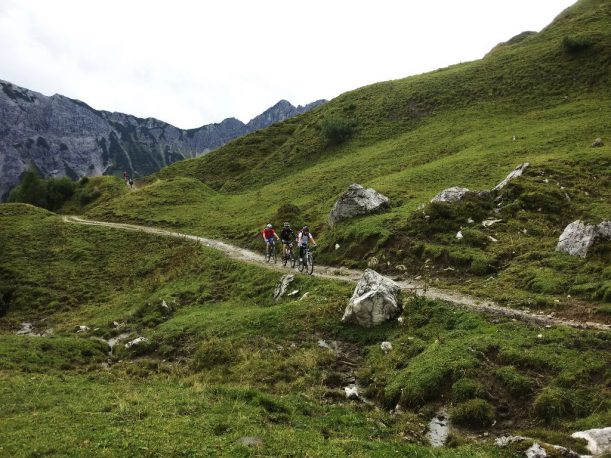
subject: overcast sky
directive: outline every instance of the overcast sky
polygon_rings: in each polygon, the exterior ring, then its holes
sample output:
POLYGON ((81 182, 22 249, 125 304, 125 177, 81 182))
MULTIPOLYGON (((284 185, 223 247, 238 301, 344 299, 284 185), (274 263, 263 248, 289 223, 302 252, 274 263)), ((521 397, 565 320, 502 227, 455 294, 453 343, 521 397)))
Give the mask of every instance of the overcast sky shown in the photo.
POLYGON ((575 0, 377 0, 373 1, 347 0, 262 0, 172 1, 138 0, 0 0, 0 78, 48 95, 58 93, 81 100, 98 109, 123 112, 142 117, 155 117, 183 128, 190 128, 232 117, 247 121, 281 99, 286 99, 295 104, 304 104, 322 98, 330 99, 346 91, 375 82, 400 78, 483 57, 493 46, 525 30, 540 31, 575 0))

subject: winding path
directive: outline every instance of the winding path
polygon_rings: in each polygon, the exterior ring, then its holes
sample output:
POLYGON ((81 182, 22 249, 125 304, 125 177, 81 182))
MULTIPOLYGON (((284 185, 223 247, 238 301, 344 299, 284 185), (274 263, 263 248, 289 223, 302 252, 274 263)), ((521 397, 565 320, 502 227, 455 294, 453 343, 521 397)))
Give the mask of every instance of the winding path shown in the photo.
MULTIPOLYGON (((562 325, 580 329, 590 329, 607 331, 611 330, 611 325, 594 322, 584 322, 560 318, 544 314, 537 314, 532 312, 504 307, 494 302, 447 290, 431 287, 425 290, 420 282, 414 281, 401 280, 397 282, 402 289, 417 295, 440 300, 471 310, 489 315, 506 317, 543 326, 554 325, 562 325)), ((105 227, 115 229, 138 231, 162 236, 171 237, 196 241, 205 246, 221 251, 231 258, 239 261, 251 263, 274 270, 287 272, 285 267, 265 262, 261 254, 223 242, 217 240, 151 227, 129 224, 98 221, 85 219, 75 216, 64 216, 63 220, 68 223, 105 227)), ((314 275, 335 280, 356 283, 362 275, 362 271, 340 267, 332 267, 316 265, 314 275)))

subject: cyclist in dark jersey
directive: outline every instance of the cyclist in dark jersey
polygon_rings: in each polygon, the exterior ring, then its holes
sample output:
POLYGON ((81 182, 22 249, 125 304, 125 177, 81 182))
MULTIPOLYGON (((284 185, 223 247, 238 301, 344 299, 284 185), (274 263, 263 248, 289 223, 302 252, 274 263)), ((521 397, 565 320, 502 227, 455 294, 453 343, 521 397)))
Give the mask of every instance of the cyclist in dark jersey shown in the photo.
POLYGON ((283 244, 283 255, 286 257, 288 253, 289 245, 296 240, 295 232, 290 228, 290 224, 286 221, 283 226, 283 230, 282 230, 280 235, 280 239, 283 244))

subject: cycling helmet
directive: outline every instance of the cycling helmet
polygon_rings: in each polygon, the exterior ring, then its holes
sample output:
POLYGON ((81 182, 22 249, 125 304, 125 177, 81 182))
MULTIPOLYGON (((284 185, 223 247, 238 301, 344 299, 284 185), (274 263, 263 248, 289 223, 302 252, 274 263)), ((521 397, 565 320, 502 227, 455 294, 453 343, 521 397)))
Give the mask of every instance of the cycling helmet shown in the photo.
POLYGON ((303 229, 303 231, 309 231, 309 227, 308 226, 304 226, 303 229))
POLYGON ((272 228, 273 227, 271 223, 269 225, 268 223, 266 227, 268 228, 272 228))
POLYGON ((290 224, 288 222, 284 222, 283 226, 286 228, 290 227, 290 224))

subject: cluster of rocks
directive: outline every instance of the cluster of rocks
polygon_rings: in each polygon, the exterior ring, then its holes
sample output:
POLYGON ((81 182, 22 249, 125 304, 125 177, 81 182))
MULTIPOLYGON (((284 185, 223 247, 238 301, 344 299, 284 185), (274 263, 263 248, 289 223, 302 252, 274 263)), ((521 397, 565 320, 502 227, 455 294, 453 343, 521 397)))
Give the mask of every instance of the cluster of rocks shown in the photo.
POLYGON ((447 202, 449 203, 461 201, 466 196, 472 194, 485 195, 491 192, 500 190, 507 186, 509 182, 521 176, 530 164, 526 162, 519 165, 500 182, 489 191, 472 191, 467 188, 455 186, 445 189, 432 198, 430 202, 447 202))

